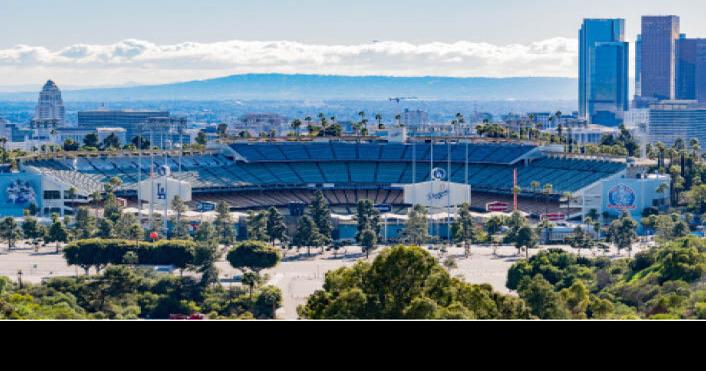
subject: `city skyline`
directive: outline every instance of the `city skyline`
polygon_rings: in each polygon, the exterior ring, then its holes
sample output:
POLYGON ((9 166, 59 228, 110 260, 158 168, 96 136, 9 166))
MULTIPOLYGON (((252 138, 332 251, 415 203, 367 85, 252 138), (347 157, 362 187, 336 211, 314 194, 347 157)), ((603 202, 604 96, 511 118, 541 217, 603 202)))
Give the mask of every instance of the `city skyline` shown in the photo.
MULTIPOLYGON (((640 30, 640 16, 651 14, 676 14, 682 16, 683 31, 690 36, 706 35, 706 28, 697 20, 698 8, 706 6, 688 1, 678 1, 665 5, 655 1, 624 1, 619 5, 603 0, 593 2, 590 10, 581 8, 576 2, 541 1, 538 7, 511 0, 489 3, 446 1, 444 7, 432 7, 419 1, 405 2, 404 8, 393 2, 373 5, 366 1, 349 4, 324 4, 315 0, 295 2, 275 0, 258 4, 236 2, 210 1, 198 6, 181 2, 152 1, 141 5, 138 13, 130 0, 121 9, 110 8, 110 18, 99 2, 74 1, 69 8, 63 1, 9 1, 0 21, 13 32, 0 35, 0 86, 41 85, 47 77, 69 86, 109 86, 131 84, 156 84, 210 78, 243 73, 299 73, 347 75, 490 77, 546 76, 577 77, 578 51, 576 32, 583 18, 626 18, 626 41, 633 43, 640 30), (44 27, 52 32, 34 32, 44 27)), ((634 78, 634 48, 631 48, 631 74, 634 78)))

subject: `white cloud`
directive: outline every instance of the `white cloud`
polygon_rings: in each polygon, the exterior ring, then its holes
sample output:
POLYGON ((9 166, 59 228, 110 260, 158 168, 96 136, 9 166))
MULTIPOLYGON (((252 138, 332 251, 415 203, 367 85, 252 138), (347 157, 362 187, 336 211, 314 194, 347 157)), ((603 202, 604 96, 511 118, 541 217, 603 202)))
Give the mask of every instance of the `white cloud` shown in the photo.
POLYGON ((88 85, 119 84, 127 82, 158 83, 214 77, 238 73, 310 73, 352 75, 435 76, 472 77, 561 76, 572 77, 577 75, 577 43, 576 39, 554 38, 525 45, 515 44, 502 46, 485 43, 468 42, 415 44, 393 41, 354 45, 318 45, 287 41, 230 41, 210 43, 187 42, 173 45, 158 45, 147 41, 130 39, 107 45, 75 44, 59 50, 50 50, 44 47, 21 45, 8 49, 0 49, 0 85, 32 83, 48 78, 53 78, 71 85, 88 85))

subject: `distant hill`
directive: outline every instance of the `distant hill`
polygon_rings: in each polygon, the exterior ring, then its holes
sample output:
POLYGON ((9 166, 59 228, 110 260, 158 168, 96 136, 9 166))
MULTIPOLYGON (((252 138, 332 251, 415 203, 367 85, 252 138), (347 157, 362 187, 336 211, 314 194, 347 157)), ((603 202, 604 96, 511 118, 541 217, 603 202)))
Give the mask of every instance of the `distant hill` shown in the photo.
MULTIPOLYGON (((124 101, 147 100, 328 100, 344 99, 379 100, 391 97, 416 97, 426 100, 480 100, 484 101, 521 100, 539 101, 550 100, 575 100, 578 80, 571 78, 534 77, 512 78, 458 78, 436 77, 395 77, 373 76, 358 77, 348 76, 268 74, 245 74, 212 79, 160 85, 74 90, 64 89, 63 94, 65 101, 124 101)), ((0 100, 36 100, 38 92, 10 93, 0 91, 0 100)))

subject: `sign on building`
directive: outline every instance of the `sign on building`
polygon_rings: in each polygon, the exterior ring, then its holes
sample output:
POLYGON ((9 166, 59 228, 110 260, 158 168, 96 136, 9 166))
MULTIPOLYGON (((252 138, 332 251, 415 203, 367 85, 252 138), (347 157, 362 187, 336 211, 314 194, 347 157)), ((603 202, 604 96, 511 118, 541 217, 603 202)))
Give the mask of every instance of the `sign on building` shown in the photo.
POLYGON ((42 207, 42 184, 41 175, 34 175, 33 174, 0 174, 0 191, 3 195, 0 199, 0 215, 5 216, 14 216, 18 217, 23 215, 24 210, 28 208, 33 204, 40 210, 42 207))
POLYGON ((486 206, 486 211, 491 212, 507 212, 511 209, 509 204, 505 202, 495 201, 496 202, 487 203, 486 206))
POLYGON ((442 209, 451 206, 457 206, 466 203, 470 203, 471 195, 471 189, 469 185, 457 183, 453 183, 438 181, 432 181, 404 186, 404 201, 406 204, 421 205, 427 207, 442 209))
POLYGON ((669 177, 664 178, 648 178, 642 179, 626 178, 604 181, 602 184, 602 212, 606 212, 613 217, 617 217, 626 212, 631 215, 637 220, 641 219, 641 214, 646 208, 656 206, 667 206, 669 202, 669 190, 657 192, 662 184, 669 184, 669 177))
POLYGON ((140 199, 145 202, 157 204, 162 204, 166 201, 170 205, 174 198, 178 195, 181 199, 183 201, 187 202, 192 200, 192 191, 191 184, 187 182, 177 180, 166 176, 163 176, 152 179, 148 179, 141 182, 138 187, 140 199))

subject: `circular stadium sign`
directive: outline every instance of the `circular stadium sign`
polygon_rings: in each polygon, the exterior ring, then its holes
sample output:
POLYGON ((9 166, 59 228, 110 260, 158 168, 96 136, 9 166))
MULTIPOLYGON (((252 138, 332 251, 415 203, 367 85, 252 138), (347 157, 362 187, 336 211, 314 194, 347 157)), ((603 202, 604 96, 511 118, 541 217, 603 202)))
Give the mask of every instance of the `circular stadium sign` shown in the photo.
POLYGON ((171 175, 171 168, 167 165, 162 165, 158 167, 157 171, 159 176, 163 176, 162 177, 171 175))
POLYGON ((636 203, 636 192, 630 187, 624 184, 619 184, 611 188, 608 192, 608 208, 618 210, 634 210, 637 208, 636 203))
POLYGON ((447 173, 443 168, 434 168, 432 171, 432 179, 435 180, 442 180, 446 179, 447 173))

